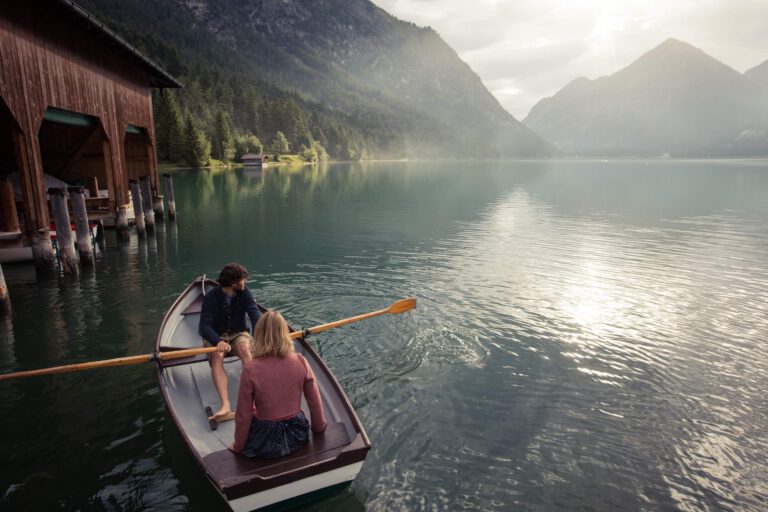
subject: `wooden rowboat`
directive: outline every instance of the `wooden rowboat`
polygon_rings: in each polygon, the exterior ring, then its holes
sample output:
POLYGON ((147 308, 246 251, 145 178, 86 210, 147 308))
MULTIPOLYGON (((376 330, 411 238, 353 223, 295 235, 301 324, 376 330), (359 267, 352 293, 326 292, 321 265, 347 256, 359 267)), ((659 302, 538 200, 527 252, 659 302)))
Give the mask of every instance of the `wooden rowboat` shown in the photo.
MULTIPOLYGON (((234 511, 249 511, 288 500, 303 500, 348 486, 359 473, 371 444, 352 406, 332 373, 304 338, 295 340, 295 349, 305 357, 313 369, 321 395, 328 427, 323 434, 311 434, 310 441, 295 453, 276 459, 250 459, 232 452, 227 448, 234 440, 234 421, 210 422, 205 408, 217 409, 219 400, 214 387, 206 355, 158 361, 159 384, 169 413, 187 447, 213 486, 234 511)), ((164 318, 156 342, 157 353, 201 346, 202 342, 197 331, 203 294, 219 284, 202 276, 191 283, 175 302, 164 318)), ((229 382, 230 402, 235 405, 241 370, 240 359, 234 357, 224 360, 229 382)), ((302 409, 309 415, 307 404, 302 399, 302 409)))

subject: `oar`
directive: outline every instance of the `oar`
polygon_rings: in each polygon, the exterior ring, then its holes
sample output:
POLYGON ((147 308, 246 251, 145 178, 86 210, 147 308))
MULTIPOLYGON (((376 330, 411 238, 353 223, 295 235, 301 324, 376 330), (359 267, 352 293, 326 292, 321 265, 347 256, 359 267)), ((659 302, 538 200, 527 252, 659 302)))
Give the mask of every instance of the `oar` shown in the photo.
POLYGON ((397 301, 388 308, 356 316, 317 326, 301 331, 295 331, 289 336, 294 339, 311 334, 315 334, 348 324, 374 317, 386 314, 400 314, 411 310, 416 307, 416 298, 409 298, 397 301))
MULTIPOLYGON (((0 381, 18 378, 72 372, 112 366, 123 366, 159 360, 166 360, 175 359, 216 352, 217 347, 203 347, 125 357, 106 360, 96 361, 34 370, 24 371, 0 375, 0 381)), ((388 308, 313 327, 305 330, 291 333, 291 338, 295 339, 299 337, 322 332, 341 326, 385 314, 398 314, 406 312, 416 307, 416 299, 410 298, 397 301, 388 308)))

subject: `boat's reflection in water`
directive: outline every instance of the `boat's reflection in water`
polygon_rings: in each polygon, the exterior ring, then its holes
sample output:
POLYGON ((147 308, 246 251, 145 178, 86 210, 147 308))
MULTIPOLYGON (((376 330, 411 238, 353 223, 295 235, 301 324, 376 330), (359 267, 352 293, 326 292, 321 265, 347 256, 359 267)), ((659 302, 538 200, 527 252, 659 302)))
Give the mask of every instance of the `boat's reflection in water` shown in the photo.
POLYGON ((171 468, 178 481, 179 493, 188 496, 191 510, 207 510, 212 511, 229 509, 224 501, 209 483, 203 472, 185 445, 183 440, 170 415, 166 410, 164 415, 163 430, 163 445, 171 468))

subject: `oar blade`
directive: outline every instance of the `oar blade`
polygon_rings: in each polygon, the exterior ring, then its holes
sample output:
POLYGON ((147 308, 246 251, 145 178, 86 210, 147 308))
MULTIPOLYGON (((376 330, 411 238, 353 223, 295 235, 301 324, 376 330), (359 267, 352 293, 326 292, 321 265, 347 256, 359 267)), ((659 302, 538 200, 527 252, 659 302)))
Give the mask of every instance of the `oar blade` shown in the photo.
POLYGON ((415 298, 406 298, 398 301, 392 304, 389 309, 389 313, 394 314, 398 314, 406 312, 411 310, 415 308, 417 302, 415 298))

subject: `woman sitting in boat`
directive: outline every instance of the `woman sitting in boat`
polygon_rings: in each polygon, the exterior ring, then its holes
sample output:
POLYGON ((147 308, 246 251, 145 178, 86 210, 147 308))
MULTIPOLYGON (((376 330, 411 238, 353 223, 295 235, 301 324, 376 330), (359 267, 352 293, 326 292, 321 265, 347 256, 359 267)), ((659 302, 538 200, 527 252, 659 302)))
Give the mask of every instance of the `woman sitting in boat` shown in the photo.
POLYGON ((326 424, 322 405, 314 374, 305 358, 300 354, 295 353, 293 342, 290 338, 288 325, 280 313, 270 310, 260 317, 254 330, 254 339, 252 350, 253 360, 243 367, 238 395, 235 422, 235 439, 231 449, 248 457, 271 458, 279 457, 292 453, 308 441, 310 433, 310 425, 300 407, 303 392, 311 415, 311 430, 318 433, 325 430, 326 424))

